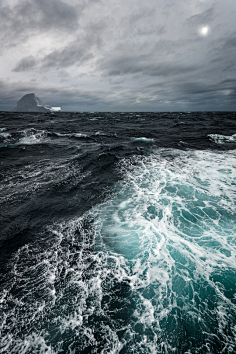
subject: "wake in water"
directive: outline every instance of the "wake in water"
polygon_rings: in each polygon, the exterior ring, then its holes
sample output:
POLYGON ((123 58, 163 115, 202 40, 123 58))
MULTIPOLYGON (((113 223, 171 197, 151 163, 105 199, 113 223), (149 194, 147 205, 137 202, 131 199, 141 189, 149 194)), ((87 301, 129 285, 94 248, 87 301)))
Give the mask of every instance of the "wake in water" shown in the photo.
POLYGON ((150 155, 124 158, 117 164, 117 169, 122 177, 121 181, 117 182, 105 200, 80 216, 48 226, 36 239, 19 248, 11 257, 0 300, 3 311, 1 316, 1 353, 192 353, 234 353, 236 349, 236 248, 235 244, 236 226, 235 202, 236 162, 234 151, 221 153, 205 151, 185 151, 161 148, 153 151, 150 155))

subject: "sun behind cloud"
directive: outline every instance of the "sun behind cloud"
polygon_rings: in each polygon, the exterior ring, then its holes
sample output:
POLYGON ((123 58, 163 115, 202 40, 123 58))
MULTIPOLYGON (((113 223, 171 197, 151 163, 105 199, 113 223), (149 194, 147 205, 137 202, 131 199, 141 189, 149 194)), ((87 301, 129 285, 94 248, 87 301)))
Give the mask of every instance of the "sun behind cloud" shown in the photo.
POLYGON ((199 30, 199 34, 202 36, 207 36, 209 33, 209 26, 202 26, 199 30))

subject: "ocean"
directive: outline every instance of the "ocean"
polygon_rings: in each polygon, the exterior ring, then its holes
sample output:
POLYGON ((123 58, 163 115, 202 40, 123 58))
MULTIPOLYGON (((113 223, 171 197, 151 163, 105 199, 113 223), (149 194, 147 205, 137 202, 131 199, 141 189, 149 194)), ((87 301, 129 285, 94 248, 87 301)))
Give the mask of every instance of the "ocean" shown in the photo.
POLYGON ((21 354, 71 354, 82 353, 125 354, 154 353, 171 354, 236 353, 236 112, 128 113, 18 113, 0 112, 0 221, 0 353, 21 354))

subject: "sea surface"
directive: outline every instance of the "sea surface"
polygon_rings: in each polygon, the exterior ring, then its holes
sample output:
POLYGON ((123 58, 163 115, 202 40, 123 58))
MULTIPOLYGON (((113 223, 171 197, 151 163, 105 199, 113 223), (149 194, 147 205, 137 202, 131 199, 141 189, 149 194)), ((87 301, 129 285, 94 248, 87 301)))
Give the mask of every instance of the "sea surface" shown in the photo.
POLYGON ((0 112, 0 354, 71 354, 82 353, 125 354, 154 353, 171 354, 236 353, 236 116, 235 112, 131 113, 18 113, 0 112))

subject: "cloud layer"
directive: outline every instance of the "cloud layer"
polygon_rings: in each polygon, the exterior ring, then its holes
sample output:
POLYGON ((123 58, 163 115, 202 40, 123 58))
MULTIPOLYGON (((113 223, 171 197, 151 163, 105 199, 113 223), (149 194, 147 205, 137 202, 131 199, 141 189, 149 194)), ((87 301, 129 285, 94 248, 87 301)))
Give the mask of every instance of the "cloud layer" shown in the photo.
POLYGON ((1 40, 0 53, 1 62, 0 73, 0 86, 1 90, 0 109, 5 110, 13 108, 18 100, 26 93, 33 92, 49 105, 61 106, 65 110, 129 111, 236 110, 235 38, 236 30, 235 20, 236 4, 234 0, 227 0, 227 6, 219 0, 181 0, 177 2, 172 0, 148 0, 144 2, 140 0, 132 0, 125 2, 118 0, 84 0, 80 2, 73 0, 2 0, 0 4, 0 36, 1 40))

